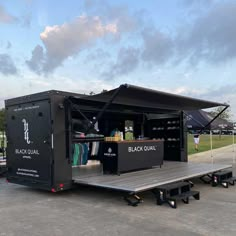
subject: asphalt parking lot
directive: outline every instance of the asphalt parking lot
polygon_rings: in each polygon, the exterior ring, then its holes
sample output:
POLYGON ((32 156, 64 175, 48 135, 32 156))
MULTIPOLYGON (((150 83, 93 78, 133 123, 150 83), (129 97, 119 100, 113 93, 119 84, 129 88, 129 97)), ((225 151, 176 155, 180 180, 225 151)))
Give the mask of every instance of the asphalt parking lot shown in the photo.
MULTIPOLYGON (((0 178, 0 215, 1 219, 0 230, 0 236, 47 235, 53 235, 58 236, 63 235, 114 235, 178 235, 182 236, 187 235, 236 235, 236 225, 235 221, 236 211, 236 186, 231 186, 227 189, 220 186, 214 188, 209 185, 203 183, 198 179, 194 179, 195 184, 194 189, 200 191, 201 197, 199 201, 191 199, 189 205, 178 201, 178 209, 172 209, 168 205, 156 206, 155 199, 151 192, 145 192, 140 195, 145 201, 137 207, 128 206, 123 200, 123 193, 95 188, 84 187, 56 194, 37 190, 27 187, 7 183, 4 178, 0 178)), ((227 164, 232 161, 230 150, 225 149, 219 154, 220 150, 214 154, 216 157, 214 161, 227 164)), ((212 160, 208 153, 204 155, 199 153, 189 159, 192 161, 203 161, 208 162, 212 160)), ((236 173, 236 165, 233 164, 234 173, 236 173)))

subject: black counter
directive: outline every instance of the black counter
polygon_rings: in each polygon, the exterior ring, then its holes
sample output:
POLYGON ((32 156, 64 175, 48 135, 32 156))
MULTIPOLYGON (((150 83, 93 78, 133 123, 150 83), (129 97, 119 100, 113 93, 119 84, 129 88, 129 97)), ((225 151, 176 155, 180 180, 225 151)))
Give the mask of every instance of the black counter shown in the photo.
POLYGON ((141 169, 150 168, 154 166, 161 166, 163 163, 164 152, 164 148, 163 141, 151 140, 140 140, 135 141, 131 141, 109 142, 102 142, 102 151, 103 173, 115 173, 119 174, 122 172, 126 172, 141 169))

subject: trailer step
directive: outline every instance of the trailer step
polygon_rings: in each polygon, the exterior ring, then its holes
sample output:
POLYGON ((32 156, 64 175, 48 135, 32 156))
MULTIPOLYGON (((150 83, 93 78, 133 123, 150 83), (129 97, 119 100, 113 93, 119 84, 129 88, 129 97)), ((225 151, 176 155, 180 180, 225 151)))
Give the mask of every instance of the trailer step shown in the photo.
POLYGON ((222 170, 224 171, 219 171, 211 173, 212 174, 207 174, 200 177, 200 180, 205 183, 207 184, 211 184, 213 188, 219 185, 223 186, 224 188, 228 188, 230 184, 231 185, 235 185, 236 179, 236 177, 233 176, 232 170, 222 170))
POLYGON ((154 194, 156 198, 156 201, 157 205, 161 205, 164 203, 170 204, 168 205, 173 208, 177 208, 177 200, 181 200, 186 204, 190 203, 189 202, 189 198, 192 197, 197 200, 200 200, 200 192, 198 191, 191 191, 191 183, 187 182, 178 182, 176 183, 163 185, 157 188, 152 191, 154 194))
POLYGON ((228 188, 230 183, 230 185, 234 185, 236 180, 236 177, 234 177, 232 171, 230 170, 228 171, 222 171, 216 172, 212 174, 212 186, 214 187, 218 185, 220 185, 224 187, 224 188, 228 188))
POLYGON ((143 199, 136 194, 131 193, 126 196, 124 196, 124 200, 129 204, 127 205, 130 205, 134 207, 139 206, 137 205, 143 202, 143 199))
POLYGON ((217 187, 215 186, 220 185, 224 187, 224 188, 228 188, 230 183, 230 185, 234 185, 235 180, 236 182, 236 177, 233 176, 233 172, 231 170, 225 171, 219 171, 212 174, 212 187, 217 187))

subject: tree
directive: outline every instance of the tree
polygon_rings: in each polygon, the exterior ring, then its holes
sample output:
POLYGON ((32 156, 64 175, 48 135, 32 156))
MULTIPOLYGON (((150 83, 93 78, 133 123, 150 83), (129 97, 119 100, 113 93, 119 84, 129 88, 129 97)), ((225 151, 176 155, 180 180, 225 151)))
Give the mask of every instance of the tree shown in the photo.
MULTIPOLYGON (((224 119, 228 121, 230 121, 232 117, 231 109, 229 108, 227 108, 224 112, 220 114, 219 118, 224 119)), ((213 117, 217 116, 223 109, 222 107, 218 107, 209 112, 213 117)))
POLYGON ((5 109, 0 109, 0 131, 6 130, 5 129, 5 109))

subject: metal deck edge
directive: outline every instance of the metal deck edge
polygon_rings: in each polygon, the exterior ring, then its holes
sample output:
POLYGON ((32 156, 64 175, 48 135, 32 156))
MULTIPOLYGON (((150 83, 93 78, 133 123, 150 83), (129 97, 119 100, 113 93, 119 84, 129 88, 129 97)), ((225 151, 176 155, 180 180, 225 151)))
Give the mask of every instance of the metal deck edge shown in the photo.
POLYGON ((81 185, 85 185, 89 186, 98 187, 109 189, 120 191, 131 192, 135 193, 136 192, 130 189, 130 188, 119 187, 109 186, 108 188, 108 185, 105 185, 96 183, 92 184, 94 183, 89 183, 89 184, 86 182, 80 181, 78 182, 74 181, 74 183, 81 185))
MULTIPOLYGON (((194 174, 184 177, 176 178, 175 181, 164 181, 160 184, 152 184, 150 185, 146 188, 147 187, 143 188, 145 187, 136 188, 133 190, 132 191, 136 193, 143 191, 149 190, 162 185, 171 183, 183 180, 191 179, 192 178, 197 177, 208 174, 218 171, 230 168, 232 168, 232 165, 224 165, 224 167, 223 168, 223 164, 222 167, 215 168, 211 170, 207 171, 200 172, 196 174, 194 174)), ((212 165, 214 165, 213 163, 212 165)), ((217 165, 219 165, 218 163, 217 165)))

